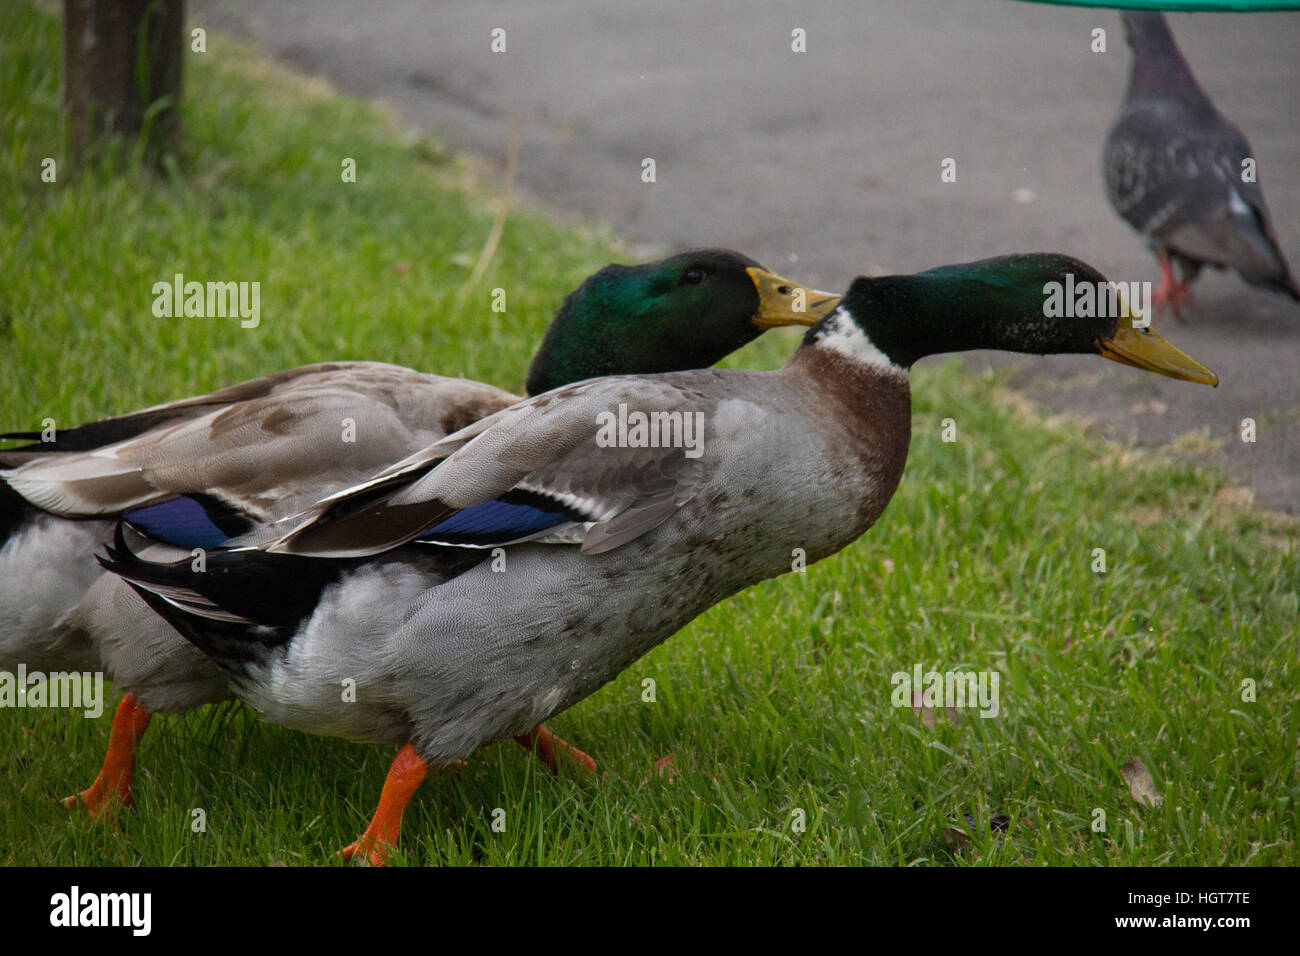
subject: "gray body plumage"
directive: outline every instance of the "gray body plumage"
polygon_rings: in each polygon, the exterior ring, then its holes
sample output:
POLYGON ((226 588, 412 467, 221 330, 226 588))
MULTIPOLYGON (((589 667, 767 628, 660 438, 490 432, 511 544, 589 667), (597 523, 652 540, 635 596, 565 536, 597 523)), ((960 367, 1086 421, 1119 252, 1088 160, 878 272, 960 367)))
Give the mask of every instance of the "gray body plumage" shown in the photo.
POLYGON ((910 397, 903 369, 862 365, 829 348, 805 348, 779 372, 699 371, 648 377, 614 377, 570 386, 518 405, 445 440, 436 454, 452 456, 394 498, 468 506, 521 486, 569 503, 587 518, 506 548, 502 570, 489 558, 449 580, 413 569, 404 577, 392 551, 382 584, 369 564, 326 590, 317 609, 286 645, 263 650, 253 662, 228 660, 238 695, 273 721, 307 731, 385 743, 413 740, 422 757, 435 763, 465 756, 483 744, 517 735, 587 696, 707 608, 755 582, 789 571, 798 547, 814 562, 848 545, 876 521, 901 479, 910 431, 910 397), (635 408, 705 413, 703 455, 687 460, 681 448, 606 448, 595 443, 597 417, 623 403, 635 408), (602 534, 619 536, 612 548, 579 546, 602 534), (355 702, 340 693, 348 681, 355 681, 355 702), (668 500, 671 507, 640 508, 645 502, 668 500))
POLYGON ((1108 140, 1105 158, 1108 196, 1119 214, 1144 236, 1154 251, 1175 255, 1183 278, 1191 278, 1203 264, 1235 269, 1247 282, 1291 293, 1294 284, 1278 248, 1259 183, 1241 181, 1242 161, 1253 155, 1243 136, 1230 126, 1214 131, 1216 138, 1189 139, 1186 133, 1188 112, 1180 103, 1140 102, 1127 107, 1108 140))

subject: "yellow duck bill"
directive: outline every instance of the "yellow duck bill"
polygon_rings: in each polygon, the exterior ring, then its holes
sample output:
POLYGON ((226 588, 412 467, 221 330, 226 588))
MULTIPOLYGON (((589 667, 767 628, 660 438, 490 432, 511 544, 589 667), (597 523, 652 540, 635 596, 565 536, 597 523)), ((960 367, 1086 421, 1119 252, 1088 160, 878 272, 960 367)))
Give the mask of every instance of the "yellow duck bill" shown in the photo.
POLYGON ((1217 374, 1174 346, 1161 336, 1149 329, 1134 328, 1122 319, 1120 326, 1112 336, 1098 340, 1097 347, 1102 356, 1117 362, 1182 380, 1217 386, 1219 381, 1217 374))
POLYGON ((810 289, 762 269, 751 267, 747 271, 755 286, 760 303, 759 311, 753 317, 754 326, 764 330, 777 327, 795 325, 812 326, 832 312, 840 302, 840 295, 810 289))

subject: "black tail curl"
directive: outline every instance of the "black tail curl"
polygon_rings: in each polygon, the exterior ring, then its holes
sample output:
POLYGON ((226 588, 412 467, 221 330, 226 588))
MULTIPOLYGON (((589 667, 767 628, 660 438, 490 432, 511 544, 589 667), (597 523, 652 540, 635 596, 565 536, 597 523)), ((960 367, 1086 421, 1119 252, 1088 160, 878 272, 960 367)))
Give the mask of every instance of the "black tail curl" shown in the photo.
POLYGON ((152 610, 219 665, 230 671, 261 660, 268 652, 289 642, 302 620, 310 614, 324 588, 347 570, 330 562, 313 562, 299 558, 288 561, 251 549, 214 549, 171 562, 156 562, 140 558, 128 545, 124 531, 126 522, 118 522, 114 544, 96 557, 104 568, 124 578, 152 610))
MULTIPOLYGON (((386 559, 418 563, 441 580, 455 576, 486 559, 486 553, 476 549, 410 546, 376 558, 329 559, 272 553, 249 547, 208 549, 174 562, 150 561, 133 552, 125 536, 126 521, 118 521, 114 543, 96 558, 104 568, 124 578, 154 611, 202 651, 227 670, 263 659, 270 650, 286 645, 313 614, 325 589, 361 566, 386 559)), ((133 525, 132 534, 142 535, 133 525)))
POLYGON ((2 479, 0 479, 0 547, 4 543, 37 514, 38 510, 28 502, 2 479))
MULTIPOLYGON (((140 558, 128 545, 124 531, 129 522, 119 521, 113 546, 105 546, 106 554, 98 558, 103 567, 133 582, 190 606, 195 613, 208 612, 214 617, 280 629, 294 629, 315 609, 323 590, 360 562, 353 560, 323 560, 290 555, 273 554, 254 548, 229 548, 197 549, 189 556, 174 562, 156 562, 140 558)), ((131 525, 132 533, 141 533, 131 525)))

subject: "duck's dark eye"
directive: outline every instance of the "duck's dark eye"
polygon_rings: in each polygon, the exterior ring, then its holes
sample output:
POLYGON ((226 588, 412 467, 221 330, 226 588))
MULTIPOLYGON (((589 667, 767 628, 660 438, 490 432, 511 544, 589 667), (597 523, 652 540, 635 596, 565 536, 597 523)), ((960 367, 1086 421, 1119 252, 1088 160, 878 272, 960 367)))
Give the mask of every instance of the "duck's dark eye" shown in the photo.
POLYGON ((697 284, 703 281, 704 277, 703 271, 698 269, 690 269, 683 274, 682 284, 697 284))

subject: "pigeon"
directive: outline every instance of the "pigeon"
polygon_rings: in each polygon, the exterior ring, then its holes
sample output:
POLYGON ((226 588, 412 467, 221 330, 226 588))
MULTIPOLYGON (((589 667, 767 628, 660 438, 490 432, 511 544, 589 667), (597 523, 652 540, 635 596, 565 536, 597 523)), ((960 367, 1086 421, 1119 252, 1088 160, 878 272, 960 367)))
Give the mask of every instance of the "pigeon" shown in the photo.
POLYGON ((1117 212, 1144 237, 1161 263, 1162 283, 1152 299, 1156 306, 1168 306, 1181 318, 1179 307, 1187 298, 1189 285, 1204 265, 1235 269, 1247 283, 1280 292, 1300 302, 1300 290, 1281 251, 1255 171, 1255 155, 1244 135, 1221 115, 1198 84, 1160 12, 1124 12, 1122 16, 1134 58, 1125 103, 1107 139, 1103 158, 1107 195, 1117 212))

